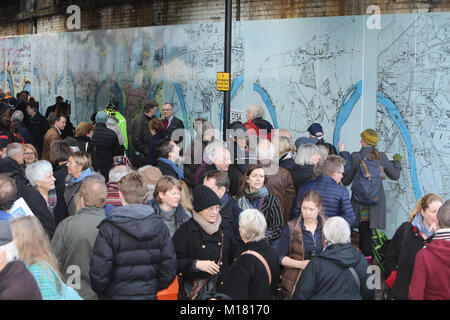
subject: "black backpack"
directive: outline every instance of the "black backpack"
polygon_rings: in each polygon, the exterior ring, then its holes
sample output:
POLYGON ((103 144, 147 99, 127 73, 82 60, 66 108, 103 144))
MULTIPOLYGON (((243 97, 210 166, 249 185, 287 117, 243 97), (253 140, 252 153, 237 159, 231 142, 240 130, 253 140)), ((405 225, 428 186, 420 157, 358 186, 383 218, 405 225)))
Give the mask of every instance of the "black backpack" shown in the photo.
POLYGON ((352 199, 361 204, 370 206, 379 203, 382 191, 382 180, 384 177, 384 171, 379 160, 379 153, 375 151, 365 156, 361 162, 360 167, 353 180, 351 188, 352 192, 352 199))

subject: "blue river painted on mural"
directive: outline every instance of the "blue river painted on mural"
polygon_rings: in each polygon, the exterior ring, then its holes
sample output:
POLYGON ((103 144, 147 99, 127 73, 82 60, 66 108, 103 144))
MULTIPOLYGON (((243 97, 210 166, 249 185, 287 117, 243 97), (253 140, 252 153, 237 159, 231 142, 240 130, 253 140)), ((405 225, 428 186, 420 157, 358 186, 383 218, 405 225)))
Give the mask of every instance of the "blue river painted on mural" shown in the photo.
MULTIPOLYGON (((410 171, 414 192, 416 199, 420 198, 422 194, 417 173, 415 158, 411 139, 409 131, 400 113, 397 108, 391 100, 379 92, 377 94, 377 102, 381 104, 385 107, 388 114, 399 130, 405 143, 407 149, 410 166, 410 171)), ((337 149, 339 141, 341 130, 347 120, 350 116, 356 104, 362 96, 362 80, 353 86, 345 96, 340 106, 336 121, 333 138, 333 143, 337 149)), ((265 89, 254 83, 253 90, 258 93, 261 97, 268 110, 273 123, 274 128, 278 128, 278 126, 275 109, 265 89)), ((172 83, 175 89, 181 105, 185 127, 187 127, 187 112, 184 99, 181 91, 177 83, 172 83)), ((234 80, 229 99, 233 99, 239 87, 243 85, 244 79, 244 75, 240 75, 234 80)), ((220 118, 220 131, 222 131, 223 115, 224 109, 222 103, 220 118)))

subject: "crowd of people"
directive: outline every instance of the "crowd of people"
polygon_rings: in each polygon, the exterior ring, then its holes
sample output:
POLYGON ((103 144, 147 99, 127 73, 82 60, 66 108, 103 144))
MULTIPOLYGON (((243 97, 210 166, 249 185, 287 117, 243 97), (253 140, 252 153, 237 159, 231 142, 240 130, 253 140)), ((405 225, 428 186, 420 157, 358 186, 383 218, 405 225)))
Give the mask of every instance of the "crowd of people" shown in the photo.
MULTIPOLYGON (((61 97, 41 115, 37 101, 24 91, 15 99, 0 90, 0 299, 62 300, 67 299, 158 299, 165 294, 188 300, 208 299, 216 295, 224 299, 240 300, 375 299, 375 286, 371 286, 372 238, 375 229, 386 229, 386 197, 382 185, 385 173, 393 181, 400 178, 402 157, 397 153, 392 159, 377 149, 378 135, 372 128, 361 132, 361 150, 350 154, 340 142, 337 147, 325 142, 322 126, 315 122, 307 129, 309 136, 295 139, 288 129, 275 129, 264 117, 264 109, 255 103, 247 107, 246 122, 233 122, 228 140, 223 142, 208 119, 197 119, 194 124, 195 138, 189 139, 182 121, 174 116, 174 105, 163 103, 161 120, 156 116, 159 106, 154 100, 144 100, 141 112, 127 129, 126 121, 114 105, 95 113, 90 122, 82 121, 75 128, 70 122, 70 104, 61 97), (359 244, 351 243, 351 230, 359 230, 359 244), (345 186, 352 184, 351 194, 345 186)), ((435 194, 427 194, 418 201, 409 219, 400 226, 386 247, 384 256, 386 299, 450 299, 450 204, 435 194)))

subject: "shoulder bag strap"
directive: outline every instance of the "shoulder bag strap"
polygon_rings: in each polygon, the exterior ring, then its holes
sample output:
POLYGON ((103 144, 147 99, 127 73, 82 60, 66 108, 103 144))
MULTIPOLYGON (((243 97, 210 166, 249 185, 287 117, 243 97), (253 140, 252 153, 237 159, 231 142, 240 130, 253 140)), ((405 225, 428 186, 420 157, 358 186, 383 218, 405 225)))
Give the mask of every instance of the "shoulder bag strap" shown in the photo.
POLYGON ((257 252, 252 250, 248 250, 244 252, 240 255, 249 254, 250 254, 254 256, 263 263, 264 266, 268 275, 269 282, 269 286, 271 285, 272 277, 270 268, 267 262, 263 256, 257 252))

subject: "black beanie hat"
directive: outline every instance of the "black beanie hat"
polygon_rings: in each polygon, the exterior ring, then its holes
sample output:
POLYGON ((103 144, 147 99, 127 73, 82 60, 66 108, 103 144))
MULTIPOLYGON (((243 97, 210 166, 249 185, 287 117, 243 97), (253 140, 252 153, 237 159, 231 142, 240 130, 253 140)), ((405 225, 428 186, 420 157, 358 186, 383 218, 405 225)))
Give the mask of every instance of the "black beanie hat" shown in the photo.
POLYGON ((205 209, 218 205, 220 205, 220 200, 216 193, 208 187, 204 185, 198 185, 194 188, 193 192, 194 204, 194 208, 196 212, 199 212, 205 209))

